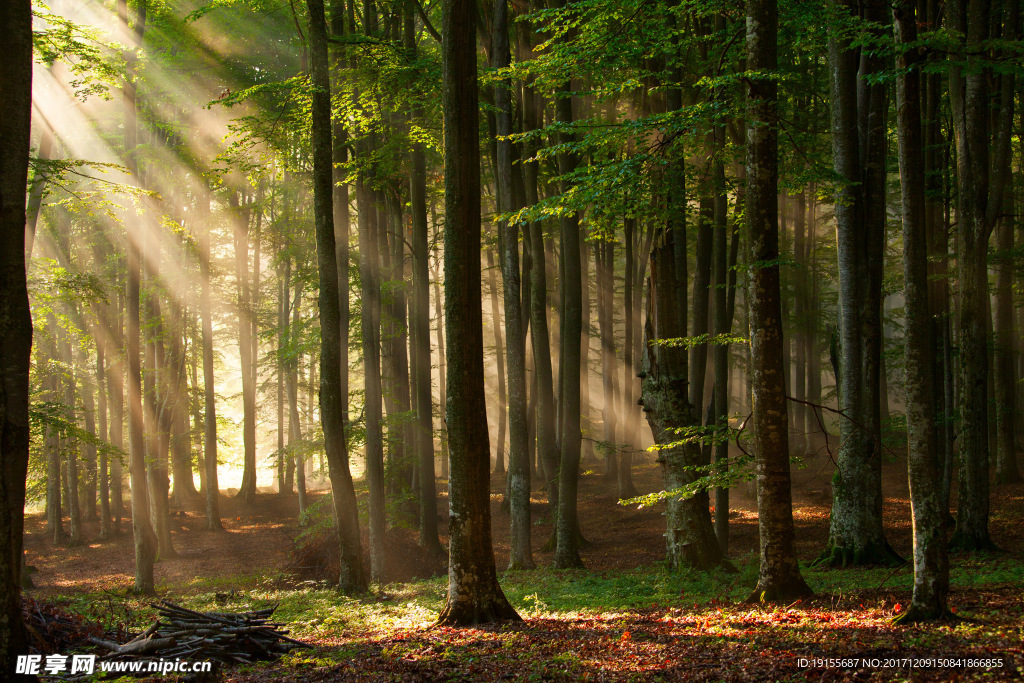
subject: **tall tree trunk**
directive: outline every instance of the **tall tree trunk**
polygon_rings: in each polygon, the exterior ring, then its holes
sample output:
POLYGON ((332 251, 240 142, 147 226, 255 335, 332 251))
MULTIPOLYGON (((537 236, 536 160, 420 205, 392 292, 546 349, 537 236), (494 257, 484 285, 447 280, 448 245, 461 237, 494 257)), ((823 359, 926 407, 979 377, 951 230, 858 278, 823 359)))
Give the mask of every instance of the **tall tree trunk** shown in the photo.
POLYGON ((990 159, 989 90, 990 68, 982 64, 981 46, 990 36, 991 11, 987 0, 957 0, 948 6, 951 30, 960 41, 959 62, 954 62, 949 71, 949 89, 957 157, 957 187, 958 305, 956 325, 959 339, 960 427, 960 459, 957 526, 950 543, 951 548, 968 551, 989 550, 995 547, 989 535, 989 499, 988 330, 986 316, 989 299, 988 268, 988 244, 992 230, 1003 207, 1003 191, 1009 166, 1011 107, 1003 101, 994 136, 994 157, 990 159))
MULTIPOLYGON (((994 383, 997 437, 995 441, 996 453, 996 484, 1018 483, 1023 480, 1017 462, 1014 405, 1017 380, 1015 361, 1013 314, 1013 264, 1015 203, 1012 161, 1012 153, 1007 153, 1005 159, 1007 168, 996 170, 1005 174, 1002 197, 993 197, 991 201, 1002 202, 1002 210, 997 220, 996 235, 998 259, 994 321, 996 341, 994 383)), ((1007 118, 1006 127, 1013 121, 1016 80, 1012 72, 999 75, 1001 108, 999 116, 1007 118)), ((1004 4, 1005 17, 1002 39, 1011 43, 1017 40, 1020 22, 1020 3, 1009 2, 1004 4)))
POLYGON ((26 481, 29 453, 29 376, 33 333, 26 281, 26 193, 30 143, 32 76, 32 22, 30 1, 14 0, 0 7, 0 22, 5 28, 5 54, 0 63, 0 92, 5 93, 0 108, 0 149, 4 150, 0 163, 0 337, 0 451, 2 455, 2 485, 0 489, 0 544, 7 548, 5 560, 0 565, 0 677, 14 680, 17 656, 27 652, 27 640, 22 617, 21 582, 26 481))
POLYGON ((904 623, 947 616, 946 601, 949 583, 944 520, 940 506, 937 468, 935 412, 931 405, 934 362, 930 357, 931 322, 929 300, 925 181, 922 138, 920 72, 916 67, 920 60, 914 45, 917 41, 917 21, 912 0, 903 0, 893 11, 898 48, 897 107, 898 148, 902 197, 906 323, 905 356, 905 382, 907 398, 908 470, 913 520, 914 562, 914 590, 911 606, 897 618, 904 623))
MULTIPOLYGON (((556 532, 557 542, 553 566, 564 569, 584 566, 578 550, 579 531, 577 514, 579 471, 581 455, 581 401, 580 392, 582 321, 582 284, 579 213, 574 212, 561 217, 561 296, 559 374, 561 398, 560 409, 560 424, 559 499, 556 532)), ((556 97, 555 109, 557 123, 571 126, 574 120, 571 82, 565 81, 556 97)), ((557 158, 561 194, 566 195, 572 188, 572 182, 566 176, 576 169, 579 160, 574 152, 562 151, 557 158)), ((573 133, 561 132, 558 140, 563 147, 572 144, 576 139, 573 133)))
MULTIPOLYGON (((714 226, 711 269, 714 288, 712 292, 712 333, 717 336, 727 336, 731 330, 731 321, 728 309, 727 274, 728 256, 727 252, 728 212, 728 202, 726 191, 724 162, 721 156, 725 147, 725 129, 723 125, 716 125, 714 132, 715 158, 713 162, 713 182, 715 190, 714 207, 714 226)), ((715 428, 728 430, 729 362, 729 345, 720 339, 712 346, 712 361, 714 376, 712 415, 715 428)), ((727 556, 729 544, 729 490, 724 486, 715 489, 715 533, 723 555, 727 556)), ((728 431, 717 435, 714 447, 714 458, 715 472, 728 472, 728 431)), ((725 31, 724 18, 718 17, 719 30, 725 31)))
MULTIPOLYGON (((128 235, 126 290, 126 333, 125 354, 128 360, 127 391, 132 522, 135 550, 136 567, 134 589, 137 594, 155 595, 153 568, 157 550, 157 540, 151 523, 148 488, 146 478, 146 455, 140 345, 141 324, 140 311, 140 292, 143 237, 137 234, 128 235)), ((126 79, 123 91, 125 165, 137 183, 137 165, 135 157, 137 142, 136 113, 136 92, 134 80, 126 79)), ((131 42, 131 47, 140 48, 145 30, 147 6, 145 0, 136 6, 136 20, 129 25, 127 0, 118 0, 118 12, 122 29, 131 42)), ((136 67, 135 57, 128 55, 129 67, 136 67)), ((125 222, 134 223, 138 218, 130 215, 130 209, 125 222)))
MULTIPOLYGON (((685 285, 685 260, 679 252, 685 253, 685 224, 677 224, 664 232, 651 256, 651 276, 648 282, 648 305, 641 370, 641 401, 656 444, 661 446, 658 459, 664 472, 666 491, 690 486, 701 474, 695 470, 703 459, 700 443, 669 446, 679 441, 678 429, 700 426, 697 408, 687 400, 688 360, 686 349, 660 345, 659 340, 683 337, 686 333, 686 318, 677 298, 680 287, 685 285)), ((709 509, 709 496, 705 488, 688 495, 676 495, 667 500, 667 560, 672 569, 695 568, 707 571, 726 562, 715 536, 709 509)), ((671 189, 674 194, 682 189, 680 185, 671 189)))
MULTIPOLYGON (((778 256, 778 159, 777 128, 778 85, 773 76, 755 76, 747 84, 746 187, 746 215, 750 247, 749 264, 765 264, 752 270, 748 295, 751 359, 752 431, 757 487, 760 563, 758 583, 748 602, 789 602, 812 593, 800 574, 795 552, 785 392, 778 256)), ((751 74, 772 73, 777 69, 778 17, 776 0, 747 0, 746 38, 747 68, 751 74)))
MULTIPOLYGON (((98 456, 98 474, 99 516, 100 525, 99 540, 107 540, 112 537, 110 494, 110 463, 108 463, 108 448, 100 448, 98 456)), ((106 368, 104 348, 105 344, 104 337, 98 336, 96 356, 96 373, 95 378, 97 393, 97 426, 96 433, 101 442, 109 444, 108 438, 107 385, 105 379, 106 368)))
MULTIPOLYGON (((842 181, 836 203, 837 235, 840 283, 839 306, 839 365, 840 447, 832 483, 833 500, 829 539, 817 562, 838 566, 903 562, 886 541, 882 524, 880 387, 882 338, 881 295, 885 238, 885 179, 887 92, 885 84, 870 84, 870 79, 886 67, 881 57, 853 48, 851 39, 832 33, 829 38, 833 164, 842 181)), ((844 0, 845 12, 879 22, 885 18, 881 5, 859 5, 860 0, 844 0)))
MULTIPOLYGON (((626 217, 624 221, 624 239, 625 261, 624 286, 624 338, 623 345, 624 353, 622 382, 621 386, 622 408, 620 415, 623 426, 621 434, 623 449, 618 452, 616 460, 617 495, 621 499, 634 497, 638 493, 633 485, 631 469, 632 461, 632 452, 635 447, 632 417, 637 414, 636 398, 633 391, 636 371, 634 355, 637 351, 633 329, 636 323, 637 311, 634 305, 634 289, 637 284, 634 273, 636 269, 635 236, 637 226, 634 218, 626 217)), ((608 273, 610 278, 614 278, 614 259, 608 263, 608 273)))
POLYGON ((213 531, 223 531, 219 508, 219 497, 216 406, 214 379, 214 358, 212 320, 210 301, 211 241, 212 231, 209 222, 210 196, 205 179, 200 186, 201 195, 199 200, 200 224, 197 236, 200 252, 200 314, 202 322, 202 344, 204 423, 203 451, 206 474, 205 507, 207 529, 213 531))
MULTIPOLYGON (((412 230, 413 297, 411 323, 411 351, 415 358, 415 372, 413 376, 413 404, 416 414, 415 450, 418 470, 419 526, 419 545, 435 555, 443 552, 438 533, 437 497, 435 476, 431 363, 429 281, 429 241, 426 196, 426 160, 423 142, 415 141, 410 152, 410 207, 412 230)), ((406 0, 407 31, 411 31, 414 22, 411 16, 414 0, 406 0)), ((423 116, 422 108, 414 106, 411 116, 413 122, 419 124, 423 116)), ((411 36, 406 36, 406 49, 415 57, 415 42, 411 36)))
POLYGON ((614 266, 614 244, 611 240, 594 242, 595 260, 597 267, 598 297, 598 321, 601 344, 603 404, 602 412, 604 451, 606 459, 605 477, 609 479, 617 479, 618 473, 617 443, 616 433, 617 417, 615 386, 615 350, 613 308, 614 304, 613 274, 614 266))
POLYGON ((321 323, 321 360, 320 415, 330 476, 335 519, 338 526, 340 557, 339 587, 346 592, 364 591, 366 586, 362 562, 357 505, 349 464, 343 421, 343 405, 347 400, 340 392, 342 354, 339 331, 340 309, 333 208, 332 177, 332 145, 330 111, 330 88, 326 20, 323 0, 308 0, 312 93, 312 131, 314 198, 314 216, 320 291, 319 312, 321 323))
MULTIPOLYGON (((508 378, 508 413, 510 436, 508 483, 510 511, 510 550, 509 569, 534 569, 531 543, 530 472, 526 394, 526 361, 523 301, 521 290, 519 255, 519 225, 504 220, 498 223, 505 317, 508 378)), ((504 213, 518 209, 522 193, 515 190, 515 175, 519 171, 513 166, 514 146, 507 138, 513 131, 513 107, 510 78, 495 84, 496 126, 496 180, 498 211, 504 213)), ((508 30, 508 0, 494 0, 492 43, 492 66, 498 69, 509 67, 511 60, 508 30)))
POLYGON ((442 94, 444 129, 445 203, 444 257, 445 319, 447 334, 447 423, 451 463, 449 486, 449 584, 447 598, 437 623, 456 626, 519 618, 498 585, 491 541, 489 486, 489 450, 486 425, 483 357, 480 256, 481 244, 477 72, 475 35, 476 3, 472 0, 444 0, 442 7, 442 94))
POLYGON ((242 207, 239 197, 242 192, 231 190, 229 194, 229 204, 230 220, 233 227, 239 336, 239 344, 242 385, 243 413, 243 476, 237 496, 250 506, 255 502, 257 480, 256 469, 255 414, 255 388, 253 380, 253 366, 252 311, 250 291, 249 254, 249 207, 242 207))
MULTIPOLYGON (((488 283, 491 306, 491 317, 494 337, 496 370, 498 385, 498 433, 495 454, 494 474, 505 474, 505 450, 507 415, 506 380, 504 350, 504 346, 502 338, 502 325, 499 305, 496 268, 493 248, 487 248, 486 253, 486 259, 488 274, 488 283)), ((505 248, 499 235, 499 250, 503 252, 505 248)))

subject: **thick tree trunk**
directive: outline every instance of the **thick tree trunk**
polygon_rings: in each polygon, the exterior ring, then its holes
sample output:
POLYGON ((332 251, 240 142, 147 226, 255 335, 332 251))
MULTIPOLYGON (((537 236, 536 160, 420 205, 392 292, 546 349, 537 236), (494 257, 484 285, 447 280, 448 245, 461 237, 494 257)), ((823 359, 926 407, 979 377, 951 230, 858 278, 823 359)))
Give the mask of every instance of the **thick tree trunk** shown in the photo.
POLYGON ((314 216, 319 278, 319 312, 321 323, 321 358, 320 415, 330 476, 335 519, 338 526, 340 557, 339 588, 346 592, 361 592, 367 587, 363 571, 357 504, 351 475, 343 421, 343 406, 347 399, 340 392, 342 353, 339 334, 340 306, 338 299, 339 288, 333 215, 332 170, 332 147, 330 109, 330 88, 326 21, 323 0, 307 0, 313 93, 312 98, 312 131, 314 198, 314 216))
POLYGON ((917 40, 917 19, 911 1, 905 0, 894 9, 896 39, 900 49, 898 56, 899 72, 896 89, 899 162, 902 194, 906 323, 905 356, 905 382, 907 398, 908 472, 913 520, 914 558, 914 590, 911 606, 897 619, 905 623, 947 616, 946 601, 949 583, 944 520, 940 506, 936 452, 936 429, 935 412, 931 405, 934 362, 931 358, 929 338, 931 334, 928 276, 924 162, 922 152, 920 71, 915 67, 919 61, 914 45, 917 40))
POLYGON ((24 511, 30 435, 29 424, 29 376, 33 332, 26 280, 26 190, 29 159, 32 80, 32 22, 30 1, 13 0, 0 6, 0 24, 5 27, 5 54, 0 63, 0 91, 4 94, 0 109, 0 209, 0 367, 0 451, 3 455, 0 469, 0 545, 7 548, 4 560, 0 565, 0 678, 14 681, 17 656, 28 652, 20 595, 23 549, 24 511))
MULTIPOLYGON (((881 563, 888 564, 903 562, 885 540, 882 521, 880 387, 882 338, 881 299, 883 254, 885 242, 885 170, 887 97, 885 85, 868 83, 868 78, 886 68, 879 57, 854 50, 850 39, 833 34, 829 39, 829 66, 831 73, 832 142, 835 171, 843 180, 836 203, 837 234, 840 284, 839 305, 839 365, 840 447, 832 483, 833 500, 829 540, 817 562, 840 566, 881 563)), ((861 8, 865 17, 876 21, 884 19, 880 5, 861 8)), ((859 0, 845 0, 846 13, 857 15, 859 0)))
MULTIPOLYGON (((641 401, 656 444, 661 446, 658 459, 662 466, 666 490, 679 489, 693 484, 701 475, 696 469, 703 461, 699 440, 673 446, 681 440, 679 429, 699 427, 700 421, 695 407, 688 400, 687 386, 689 381, 687 352, 684 348, 660 345, 659 340, 685 337, 687 325, 677 301, 681 278, 686 274, 678 269, 680 251, 685 251, 685 229, 670 229, 663 233, 651 256, 651 276, 648 282, 648 304, 641 372, 641 401)), ((709 509, 709 495, 705 488, 684 496, 674 496, 667 501, 667 558, 670 566, 676 570, 691 567, 707 571, 727 563, 716 539, 709 509)))
POLYGON ((959 338, 959 361, 960 465, 958 487, 957 527, 950 542, 951 548, 968 551, 989 550, 995 547, 989 535, 989 457, 988 328, 986 317, 989 300, 988 265, 988 242, 1003 205, 1003 190, 1007 176, 1012 108, 1003 101, 996 132, 990 173, 989 89, 990 67, 983 66, 980 45, 990 37, 990 6, 985 0, 958 0, 949 5, 950 27, 961 42, 961 58, 967 68, 956 63, 949 71, 949 88, 957 156, 958 205, 957 238, 959 252, 957 286, 959 298, 956 325, 959 338))
MULTIPOLYGON (((758 583, 748 602, 789 602, 812 593, 800 574, 795 552, 784 377, 782 373, 783 344, 781 318, 778 255, 778 177, 777 112, 778 86, 774 77, 755 77, 748 82, 747 96, 746 175, 746 215, 750 247, 749 264, 767 264, 753 269, 748 289, 751 360, 752 442, 757 480, 758 519, 760 543, 760 565, 758 583)), ((778 17, 776 0, 747 0, 747 68, 752 74, 777 70, 778 17)))
POLYGON ((473 0, 444 0, 442 7, 442 65, 445 185, 445 218, 444 243, 445 319, 447 334, 447 396, 446 419, 450 448, 449 588, 447 598, 437 623, 456 626, 519 618, 498 585, 491 541, 489 486, 489 451, 486 425, 482 328, 480 254, 481 249, 477 73, 475 36, 476 4, 473 0))

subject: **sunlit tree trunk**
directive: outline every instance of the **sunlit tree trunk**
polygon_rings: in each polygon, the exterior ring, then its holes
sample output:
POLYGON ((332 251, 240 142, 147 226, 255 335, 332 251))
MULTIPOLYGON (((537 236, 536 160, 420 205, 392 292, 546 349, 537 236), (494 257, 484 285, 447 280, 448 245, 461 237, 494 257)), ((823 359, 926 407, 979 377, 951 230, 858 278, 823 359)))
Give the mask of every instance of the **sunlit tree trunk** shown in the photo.
POLYGON ((752 268, 748 297, 752 371, 750 379, 753 411, 751 426, 757 487, 760 564, 758 583, 748 602, 791 602, 812 593, 800 574, 795 552, 785 393, 778 257, 778 161, 777 126, 778 86, 773 73, 777 68, 778 17, 776 0, 747 0, 746 43, 748 73, 752 75, 747 85, 746 176, 746 216, 750 247, 749 264, 767 264, 752 268))
POLYGON ((315 229, 320 292, 319 309, 321 324, 321 361, 320 414, 330 475, 335 519, 338 526, 340 557, 339 587, 346 592, 365 591, 366 581, 363 571, 357 505, 349 467, 343 420, 343 402, 348 399, 340 394, 342 353, 339 331, 340 309, 333 210, 332 171, 332 137, 330 113, 330 81, 329 76, 326 20, 323 0, 307 0, 312 80, 312 132, 315 229))
MULTIPOLYGON (((490 248, 486 250, 487 277, 491 307, 491 319, 494 339, 496 370, 498 385, 498 413, 497 417, 498 425, 494 473, 499 474, 505 474, 505 449, 508 408, 506 393, 505 352, 502 336, 502 324, 499 304, 497 280, 497 266, 495 265, 494 250, 490 248)), ((499 235, 499 250, 504 250, 504 246, 499 235)))
POLYGON ((257 478, 256 473, 255 414, 255 388, 253 381, 253 364, 252 313, 249 262, 249 208, 241 205, 241 190, 229 190, 229 218, 233 229, 239 337, 239 347, 242 383, 243 423, 243 476, 237 496, 250 506, 255 503, 257 478))
MULTIPOLYGON (((146 477, 146 453, 142 383, 140 337, 141 333, 140 294, 143 235, 129 229, 127 253, 125 354, 128 362, 127 377, 127 392, 132 520, 136 566, 134 589, 136 593, 151 595, 155 593, 153 569, 157 551, 157 540, 151 524, 148 487, 146 477)), ((126 79, 123 90, 124 138, 126 165, 134 180, 137 172, 135 149, 137 145, 136 92, 134 81, 126 79)), ((133 46, 141 46, 146 24, 147 2, 141 2, 136 7, 136 19, 130 25, 126 0, 118 0, 118 10, 122 30, 133 46)), ((137 225, 137 216, 132 216, 130 208, 126 213, 126 222, 130 225, 137 225)), ((131 67, 137 66, 133 56, 129 55, 128 60, 131 67)))
POLYGON ((489 458, 484 383, 481 295, 481 239, 476 38, 476 3, 472 0, 444 0, 442 7, 442 95, 444 130, 445 206, 444 252, 445 314, 447 337, 447 394, 446 417, 451 463, 449 486, 449 591, 437 623, 456 626, 519 618, 498 585, 491 539, 489 487, 489 458))
POLYGON ((207 529, 213 531, 223 531, 219 508, 219 496, 216 409, 214 378, 214 355, 211 308, 210 304, 211 236, 212 230, 209 222, 210 204, 210 193, 204 180, 200 188, 201 193, 198 207, 200 215, 197 239, 200 251, 200 314, 202 322, 202 342, 204 429, 203 443, 204 465, 206 470, 205 508, 207 529))

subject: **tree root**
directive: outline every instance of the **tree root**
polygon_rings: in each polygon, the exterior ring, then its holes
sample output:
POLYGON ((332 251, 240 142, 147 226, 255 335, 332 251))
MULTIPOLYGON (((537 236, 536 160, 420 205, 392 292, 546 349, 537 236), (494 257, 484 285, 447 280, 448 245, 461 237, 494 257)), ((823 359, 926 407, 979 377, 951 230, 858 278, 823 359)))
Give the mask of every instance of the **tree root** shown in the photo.
POLYGON ((783 603, 791 603, 802 598, 812 596, 813 592, 800 576, 797 575, 781 583, 775 583, 765 586, 760 582, 751 595, 744 600, 742 604, 783 603))
POLYGON ((872 544, 863 548, 840 548, 830 539, 822 553, 811 563, 810 567, 820 567, 843 568, 856 566, 877 565, 895 567, 906 563, 905 559, 901 556, 884 540, 879 544, 872 544))
POLYGON ((930 608, 917 605, 911 605, 907 610, 892 619, 892 625, 909 625, 932 621, 960 621, 960 619, 945 607, 937 608, 930 608))
POLYGON ((953 534, 946 548, 951 552, 1001 552, 1000 548, 996 546, 987 533, 982 537, 964 534, 961 530, 957 529, 953 534))

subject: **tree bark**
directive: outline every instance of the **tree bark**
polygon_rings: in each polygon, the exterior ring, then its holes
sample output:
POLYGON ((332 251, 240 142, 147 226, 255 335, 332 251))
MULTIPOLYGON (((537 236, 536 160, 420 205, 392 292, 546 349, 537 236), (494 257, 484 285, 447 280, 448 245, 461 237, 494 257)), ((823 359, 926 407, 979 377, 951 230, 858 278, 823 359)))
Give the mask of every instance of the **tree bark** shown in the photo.
POLYGON ((197 239, 200 251, 200 314, 202 322, 202 344, 204 423, 203 450, 206 473, 205 508, 207 529, 211 531, 223 531, 219 507, 219 495, 216 408, 214 377, 214 356, 212 322, 210 301, 211 239, 212 231, 209 221, 210 197, 205 179, 201 184, 199 206, 200 215, 197 239))
MULTIPOLYGON (((829 38, 833 164, 841 181, 836 202, 837 235, 840 283, 839 308, 839 365, 840 447, 832 483, 833 500, 829 539, 817 562, 836 566, 902 563, 885 538, 882 521, 881 364, 882 337, 881 296, 885 239, 885 173, 887 94, 885 85, 868 83, 871 77, 886 68, 881 57, 852 48, 852 39, 832 33, 829 38)), ((860 0, 844 0, 845 11, 878 22, 885 18, 880 5, 860 4, 860 0)))
POLYGON ((498 585, 490 533, 489 462, 484 383, 481 295, 481 228, 480 209, 477 68, 475 36, 476 4, 473 0, 444 0, 442 7, 442 95, 444 130, 445 202, 444 258, 445 322, 447 335, 447 396, 446 417, 451 463, 449 486, 450 515, 449 522, 450 553, 448 594, 437 623, 456 626, 519 618, 498 585))
POLYGON ((29 456, 29 376, 33 332, 26 280, 26 196, 30 141, 32 77, 32 21, 30 1, 13 0, 0 6, 0 22, 5 28, 5 54, 0 63, 0 92, 4 93, 0 108, 0 183, 0 347, 0 451, 3 455, 0 476, 0 544, 7 548, 5 560, 0 564, 0 677, 14 680, 16 657, 29 651, 22 615, 21 584, 26 479, 29 456))
POLYGON ((778 256, 778 173, 777 114, 778 88, 774 75, 777 65, 778 18, 776 0, 747 0, 746 44, 748 73, 752 74, 747 90, 746 175, 746 214, 750 247, 749 262, 754 265, 748 290, 751 359, 752 443, 757 481, 760 564, 758 583, 748 602, 788 602, 812 594, 800 573, 795 554, 785 392, 778 256))
MULTIPOLYGON (((509 569, 531 569, 535 566, 532 555, 530 495, 531 491, 526 393, 526 360, 523 301, 521 290, 519 255, 519 225, 501 220, 498 224, 501 248, 500 254, 505 315, 508 380, 508 411, 510 442, 508 474, 510 515, 510 550, 509 569)), ((495 84, 496 126, 496 179, 498 211, 504 213, 519 209, 514 183, 514 174, 518 172, 513 166, 514 146, 507 138, 513 131, 513 108, 510 78, 495 84)), ((492 66, 499 69, 509 67, 511 60, 508 30, 508 0, 495 0, 493 13, 492 66)))
POLYGON ((323 0, 307 0, 311 62, 312 98, 312 132, 315 230, 319 279, 319 312, 321 323, 320 415, 330 476, 335 519, 338 529, 340 556, 339 588, 346 592, 363 592, 367 586, 363 570, 356 496, 349 468, 347 446, 344 433, 343 406, 347 399, 340 392, 342 353, 339 330, 340 310, 333 209, 332 174, 332 140, 326 18, 323 0))
POLYGON ((902 197, 906 323, 905 354, 905 383, 907 398, 908 470, 913 522, 914 589, 911 605, 897 620, 907 623, 943 617, 948 613, 946 605, 949 583, 944 520, 940 506, 937 461, 935 412, 931 406, 934 363, 930 356, 931 323, 930 319, 924 162, 922 151, 921 98, 919 60, 915 44, 917 40, 917 19, 912 1, 904 0, 893 9, 899 69, 896 86, 898 147, 902 197))

